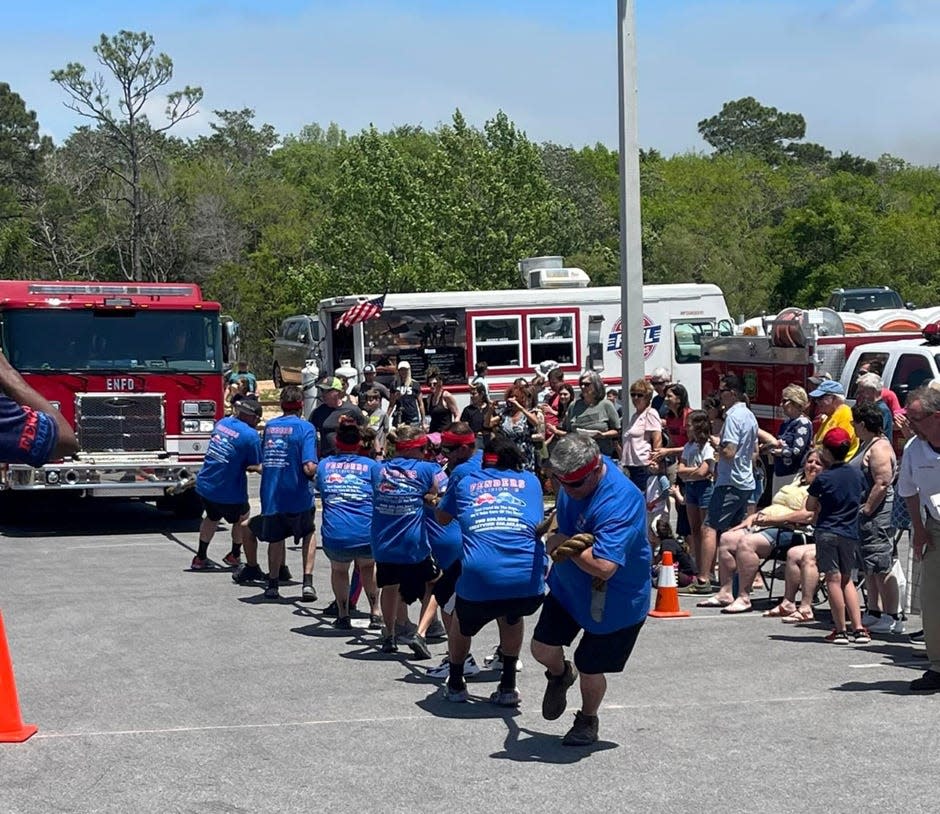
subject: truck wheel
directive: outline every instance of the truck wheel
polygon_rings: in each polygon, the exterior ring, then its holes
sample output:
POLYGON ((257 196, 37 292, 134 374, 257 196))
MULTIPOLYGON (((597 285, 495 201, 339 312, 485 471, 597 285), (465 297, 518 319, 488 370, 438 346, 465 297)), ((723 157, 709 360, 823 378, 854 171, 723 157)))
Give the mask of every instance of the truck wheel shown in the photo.
POLYGON ((280 389, 284 387, 284 381, 281 374, 281 370, 279 365, 276 361, 273 367, 272 374, 272 378, 275 388, 280 389))

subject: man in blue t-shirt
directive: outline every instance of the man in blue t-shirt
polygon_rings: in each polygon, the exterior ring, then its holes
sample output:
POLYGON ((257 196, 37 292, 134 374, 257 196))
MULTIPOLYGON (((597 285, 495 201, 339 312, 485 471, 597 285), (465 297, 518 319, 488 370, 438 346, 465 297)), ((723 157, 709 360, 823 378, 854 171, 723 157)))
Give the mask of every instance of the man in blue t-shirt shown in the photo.
POLYGON ((853 442, 851 436, 843 427, 833 427, 821 439, 820 455, 827 469, 820 473, 809 486, 806 509, 817 512, 815 524, 816 558, 819 572, 825 576, 834 629, 825 640, 835 644, 849 644, 850 639, 846 629, 846 614, 850 617, 853 627, 852 638, 856 644, 868 644, 871 640, 870 632, 862 625, 859 597, 852 579, 852 571, 862 563, 858 527, 860 507, 868 485, 861 467, 844 464, 853 442))
POLYGON ((464 675, 464 664, 470 650, 472 637, 495 619, 499 628, 502 673, 497 690, 489 699, 499 706, 518 706, 521 700, 516 687, 516 667, 524 636, 524 617, 534 614, 542 606, 547 562, 544 545, 536 531, 544 516, 542 488, 537 476, 522 470, 524 459, 518 447, 508 438, 498 436, 488 441, 484 449, 482 468, 468 473, 442 498, 437 515, 442 524, 458 518, 463 539, 463 561, 456 587, 455 617, 457 624, 452 626, 449 641, 449 675, 444 697, 450 701, 465 702, 468 698, 464 675))
POLYGON ((380 601, 384 625, 382 652, 393 653, 398 651, 396 622, 403 624, 399 618, 399 609, 421 598, 423 612, 431 595, 428 587, 440 577, 441 571, 430 549, 424 515, 425 501, 433 501, 440 489, 443 474, 438 465, 423 459, 428 437, 420 427, 409 425, 395 428, 395 454, 372 472, 373 510, 372 532, 377 584, 381 591, 380 601))
POLYGON ((576 713, 574 725, 564 737, 562 744, 581 747, 598 741, 598 710, 606 690, 606 673, 623 671, 649 609, 651 553, 645 526, 645 498, 611 460, 601 456, 596 443, 589 437, 571 434, 557 441, 551 455, 553 477, 560 488, 556 505, 557 531, 546 542, 554 563, 548 579, 549 589, 531 644, 532 656, 546 667, 547 684, 542 705, 543 718, 555 721, 566 709, 566 693, 580 673, 581 710, 576 713), (590 535, 581 553, 572 553, 568 546, 558 549, 574 535, 590 535), (564 659, 564 650, 583 629, 583 633, 574 655, 574 664, 564 659))
POLYGON ((18 463, 38 467, 49 461, 75 454, 78 450, 78 443, 72 428, 58 410, 51 405, 48 400, 31 387, 11 365, 5 356, 0 351, 0 461, 7 463, 18 463))
POLYGON ((262 445, 261 514, 250 519, 244 546, 248 563, 257 562, 257 539, 268 543, 268 583, 264 594, 267 599, 279 599, 278 584, 281 575, 289 579, 289 571, 282 574, 286 537, 301 539, 303 558, 303 584, 301 600, 316 601, 317 596, 312 584, 315 547, 311 543, 314 527, 314 496, 311 481, 315 477, 317 467, 316 432, 312 425, 301 417, 303 406, 303 394, 300 386, 290 385, 282 389, 280 398, 283 415, 266 423, 262 445))
POLYGON ((216 424, 207 449, 203 465, 197 475, 195 487, 205 512, 199 531, 199 548, 191 563, 191 570, 205 570, 214 567, 207 557, 207 549, 217 530, 219 521, 223 519, 231 524, 232 550, 222 559, 225 565, 235 568, 240 564, 242 538, 250 515, 246 472, 261 472, 261 444, 256 427, 264 410, 256 397, 248 396, 237 401, 234 415, 222 419, 216 424))

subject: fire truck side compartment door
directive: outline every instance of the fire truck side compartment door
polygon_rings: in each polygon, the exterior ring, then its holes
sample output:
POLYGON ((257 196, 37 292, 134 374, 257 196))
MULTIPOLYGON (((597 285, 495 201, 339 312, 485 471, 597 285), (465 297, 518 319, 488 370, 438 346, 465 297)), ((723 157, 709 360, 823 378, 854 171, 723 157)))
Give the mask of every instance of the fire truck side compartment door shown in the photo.
POLYGON ((597 314, 590 314, 588 318, 588 368, 599 373, 604 372, 604 345, 601 338, 601 330, 604 319, 603 315, 597 314))

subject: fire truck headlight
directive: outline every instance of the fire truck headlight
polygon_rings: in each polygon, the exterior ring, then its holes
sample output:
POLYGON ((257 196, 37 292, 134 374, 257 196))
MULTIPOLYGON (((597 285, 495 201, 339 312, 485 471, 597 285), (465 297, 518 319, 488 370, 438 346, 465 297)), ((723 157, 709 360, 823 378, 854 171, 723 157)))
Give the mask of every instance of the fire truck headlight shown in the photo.
POLYGON ((210 433, 214 430, 215 422, 211 420, 199 420, 199 432, 204 433, 210 433))
POLYGON ((200 430, 200 421, 197 419, 184 419, 182 422, 182 431, 185 433, 198 433, 200 430))
POLYGON ((216 402, 211 400, 202 400, 198 401, 183 401, 181 405, 182 416, 205 416, 214 417, 216 410, 216 402))

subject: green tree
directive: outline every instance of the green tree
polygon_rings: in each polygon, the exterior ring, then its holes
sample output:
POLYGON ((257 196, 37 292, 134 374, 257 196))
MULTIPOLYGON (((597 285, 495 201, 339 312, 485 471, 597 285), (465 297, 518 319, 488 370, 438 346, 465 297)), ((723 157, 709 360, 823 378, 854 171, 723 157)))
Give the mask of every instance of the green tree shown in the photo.
POLYGON ((52 71, 52 78, 67 94, 66 106, 93 122, 115 149, 103 157, 103 166, 116 180, 120 192, 117 198, 127 208, 130 221, 125 240, 115 240, 122 273, 130 279, 143 280, 145 244, 148 226, 145 222, 145 184, 142 171, 145 163, 154 161, 164 132, 194 114, 203 94, 201 88, 188 86, 167 94, 165 112, 166 124, 158 127, 151 126, 143 109, 152 96, 173 79, 173 63, 168 55, 154 52, 154 40, 147 32, 122 31, 110 38, 103 34, 93 50, 99 62, 110 74, 95 73, 89 77, 85 67, 78 63, 69 63, 65 68, 52 71), (117 109, 112 104, 109 78, 117 84, 117 109))
POLYGON ((736 152, 752 154, 774 164, 780 163, 786 155, 786 149, 792 141, 801 141, 805 135, 806 123, 802 114, 781 112, 775 108, 762 105, 754 97, 745 97, 737 100, 726 102, 719 113, 698 123, 698 130, 703 139, 714 148, 718 156, 736 152))

